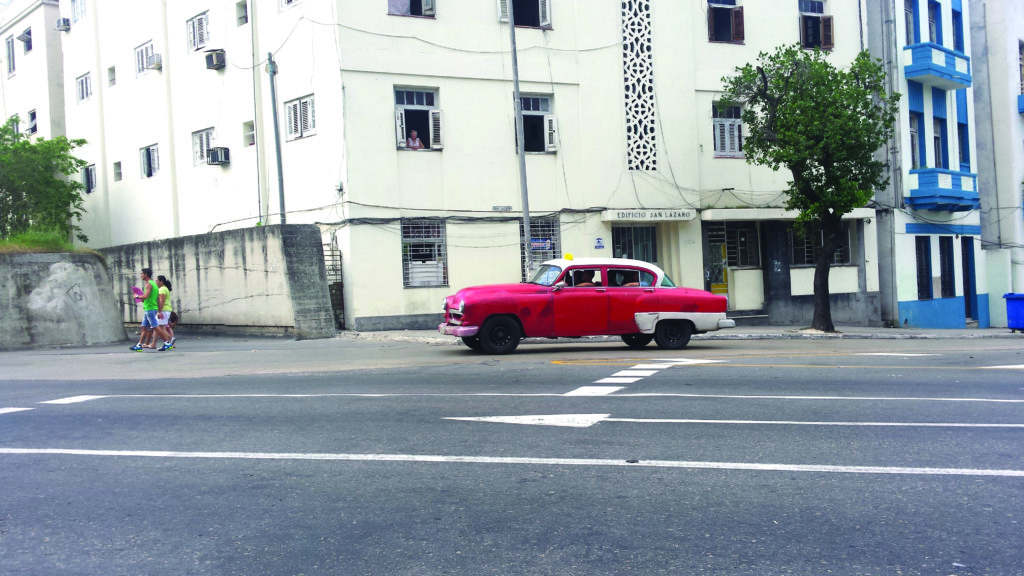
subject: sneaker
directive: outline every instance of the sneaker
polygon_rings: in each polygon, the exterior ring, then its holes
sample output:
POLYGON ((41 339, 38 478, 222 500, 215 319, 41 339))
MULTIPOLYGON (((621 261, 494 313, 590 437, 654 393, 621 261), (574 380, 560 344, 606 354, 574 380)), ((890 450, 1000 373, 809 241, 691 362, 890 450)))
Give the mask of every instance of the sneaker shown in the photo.
POLYGON ((175 345, 176 339, 176 337, 172 337, 172 338, 170 341, 170 345, 169 349, 173 349, 175 345))
POLYGON ((157 350, 160 351, 166 351, 171 349, 171 347, 170 343, 166 343, 165 341, 165 343, 162 347, 157 350))
POLYGON ((143 348, 141 345, 137 344, 130 348, 130 350, 138 352, 140 352, 144 349, 143 348))

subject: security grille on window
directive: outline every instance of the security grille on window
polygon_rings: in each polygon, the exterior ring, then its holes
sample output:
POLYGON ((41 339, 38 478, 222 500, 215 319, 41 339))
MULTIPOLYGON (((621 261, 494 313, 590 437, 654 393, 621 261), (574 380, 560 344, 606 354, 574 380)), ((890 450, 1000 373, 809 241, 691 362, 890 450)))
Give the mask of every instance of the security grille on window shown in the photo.
POLYGON ((91 75, 88 73, 77 78, 76 79, 76 86, 77 100, 81 102, 90 98, 92 94, 91 81, 91 75))
POLYGON ((86 14, 86 0, 71 0, 71 5, 72 23, 78 22, 84 19, 86 14))
POLYGON ((616 258, 624 258, 640 260, 656 264, 658 255, 657 251, 656 226, 613 226, 612 231, 612 256, 616 258))
POLYGON ((12 36, 7 38, 5 42, 6 48, 6 54, 7 72, 9 75, 14 74, 16 70, 14 37, 12 36))
POLYGON ((825 50, 831 50, 834 46, 833 20, 832 16, 824 16, 824 2, 815 0, 800 0, 800 37, 802 47, 807 49, 818 48, 825 50))
POLYGON ((82 172, 84 190, 86 194, 90 194, 95 191, 97 185, 96 178, 96 169, 95 165, 89 165, 83 169, 83 174, 82 172))
POLYGON ((413 150, 441 150, 443 146, 442 112, 438 107, 438 97, 436 89, 395 88, 396 116, 396 141, 398 149, 413 150))
POLYGON ((154 144, 140 150, 141 173, 143 178, 150 178, 156 175, 159 169, 159 160, 158 145, 154 144))
POLYGON ((708 26, 709 42, 728 42, 732 43, 744 41, 744 25, 743 6, 737 6, 737 0, 708 0, 707 12, 708 16, 708 26))
POLYGON ((755 268, 760 266, 759 237, 759 231, 756 222, 739 221, 731 222, 707 222, 704 227, 706 232, 708 245, 712 247, 711 254, 724 254, 723 265, 731 267, 750 267, 755 268), (724 244, 724 253, 721 251, 724 244))
POLYGON ((208 11, 191 18, 187 22, 187 28, 189 48, 192 50, 199 50, 205 47, 209 38, 209 30, 208 11))
POLYGON ((551 112, 551 98, 547 96, 521 96, 521 101, 523 120, 524 148, 525 152, 556 152, 558 147, 557 120, 551 112))
POLYGON ((714 150, 715 157, 721 157, 740 158, 744 157, 743 150, 743 129, 741 117, 741 108, 737 106, 732 106, 721 110, 716 101, 713 106, 714 150))
MULTIPOLYGON (((824 244, 824 234, 819 229, 802 236, 790 231, 789 238, 791 248, 791 266, 814 266, 816 262, 816 253, 824 244)), ((851 231, 849 222, 843 222, 842 240, 831 262, 832 265, 851 265, 850 247, 851 243, 851 231)))
POLYGON ((286 121, 287 130, 286 137, 289 141, 317 134, 316 133, 315 112, 314 99, 313 95, 290 101, 285 103, 286 121))
MULTIPOLYGON (((529 244, 531 262, 535 264, 557 258, 561 255, 560 240, 560 228, 559 217, 555 215, 546 217, 531 217, 531 238, 529 244)), ((523 220, 519 220, 519 236, 521 244, 521 264, 522 280, 526 281, 533 272, 526 269, 526 245, 523 220)))
POLYGON ((435 0, 388 0, 388 14, 392 15, 409 16, 435 16, 435 0))
POLYGON ((207 162, 208 152, 213 145, 214 137, 214 128, 210 128, 203 130, 192 133, 193 154, 194 158, 194 165, 205 165, 207 162))
POLYGON ((931 248, 929 236, 915 236, 916 250, 917 284, 919 300, 933 299, 932 278, 931 248))
POLYGON ((137 75, 141 75, 147 72, 150 68, 155 51, 152 41, 136 48, 135 53, 136 69, 137 75))
POLYGON ((499 20, 503 22, 509 22, 509 3, 512 7, 516 26, 542 28, 551 28, 551 0, 498 0, 499 20))
POLYGON ((446 286, 448 282, 445 237, 445 222, 438 220, 411 219, 402 221, 403 281, 405 287, 446 286))

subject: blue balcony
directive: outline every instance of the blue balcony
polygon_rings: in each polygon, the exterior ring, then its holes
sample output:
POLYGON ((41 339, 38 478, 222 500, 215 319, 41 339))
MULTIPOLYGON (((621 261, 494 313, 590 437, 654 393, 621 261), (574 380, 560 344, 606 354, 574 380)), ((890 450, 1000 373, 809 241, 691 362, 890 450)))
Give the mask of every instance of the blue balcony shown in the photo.
POLYGON ((904 47, 904 69, 906 78, 926 85, 935 87, 945 90, 954 90, 972 87, 972 80, 970 59, 967 55, 931 42, 925 42, 904 47))
POLYGON ((977 188, 977 174, 937 168, 925 168, 910 171, 907 183, 910 194, 905 199, 906 205, 914 209, 960 212, 978 209, 980 204, 977 188))

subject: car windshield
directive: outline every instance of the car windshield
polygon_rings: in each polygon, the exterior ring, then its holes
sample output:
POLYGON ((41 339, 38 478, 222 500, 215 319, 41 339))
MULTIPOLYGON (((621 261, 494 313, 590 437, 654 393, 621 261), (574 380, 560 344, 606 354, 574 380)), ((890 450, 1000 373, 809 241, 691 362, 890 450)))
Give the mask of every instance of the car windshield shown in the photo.
POLYGON ((561 273, 562 269, 560 267, 552 265, 542 265, 532 276, 527 282, 548 286, 552 285, 557 279, 561 273))

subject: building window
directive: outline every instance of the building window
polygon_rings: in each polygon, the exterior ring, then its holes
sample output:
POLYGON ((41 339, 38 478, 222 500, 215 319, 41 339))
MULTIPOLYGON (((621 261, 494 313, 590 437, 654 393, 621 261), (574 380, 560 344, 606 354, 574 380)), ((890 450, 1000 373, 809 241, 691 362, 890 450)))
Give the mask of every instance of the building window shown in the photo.
MULTIPOLYGON (((791 266, 816 266, 816 252, 824 246, 825 237, 823 231, 817 230, 801 236, 791 231, 789 235, 791 249, 791 266)), ((832 265, 851 265, 850 249, 851 241, 851 227, 849 222, 842 222, 842 240, 831 262, 832 265)))
POLYGON ((7 71, 8 75, 12 75, 16 72, 15 55, 15 40, 13 36, 7 38, 5 42, 6 50, 6 55, 7 71))
POLYGON ((303 0, 280 0, 281 9, 286 8, 300 4, 303 0))
POLYGON ((209 30, 208 11, 191 18, 187 22, 188 45, 190 49, 194 51, 205 48, 209 38, 209 30))
MULTIPOLYGON (((411 16, 435 16, 435 0, 388 0, 388 12, 390 15, 411 16)), ((517 10, 516 15, 518 20, 519 14, 517 10)))
POLYGON ((403 282, 405 287, 446 286, 448 282, 445 237, 445 224, 443 220, 421 219, 403 219, 401 223, 402 234, 403 282))
POLYGON ((113 178, 114 182, 122 180, 122 166, 120 161, 118 161, 113 163, 113 178))
POLYGON ((92 94, 91 79, 91 75, 87 73, 76 78, 76 85, 77 99, 79 102, 84 101, 90 98, 92 94))
POLYGON ((213 145, 214 137, 214 128, 209 128, 204 130, 193 132, 192 136, 193 154, 194 166, 207 164, 208 152, 213 145))
POLYGON ((38 130, 37 123, 37 114, 36 110, 30 110, 28 113, 28 122, 27 133, 31 134, 35 134, 38 130))
POLYGON ((112 86, 116 85, 116 66, 112 66, 107 69, 108 75, 108 86, 112 86))
POLYGON ((509 22, 509 3, 512 7, 516 26, 540 28, 551 28, 551 0, 498 0, 499 6, 499 21, 504 22, 509 22))
POLYGON ((918 297, 919 300, 927 300, 933 298, 932 285, 932 271, 930 237, 928 236, 915 236, 916 246, 916 254, 918 297))
POLYGON ((525 152, 556 152, 558 147, 557 122, 551 111, 551 98, 547 96, 520 96, 523 119, 524 148, 525 152))
POLYGON ((970 153, 969 149, 970 143, 969 136, 968 125, 964 123, 958 123, 957 125, 960 171, 963 172, 970 172, 970 153))
POLYGON ((951 298, 955 297, 955 268, 954 264, 955 260, 953 238, 950 236, 939 236, 940 260, 940 274, 941 298, 951 298))
POLYGON ((436 90, 416 88, 404 89, 395 88, 396 114, 396 139, 398 149, 417 150, 438 150, 443 149, 442 112, 438 107, 438 96, 436 90))
POLYGON ((96 189, 97 184, 96 175, 96 166, 94 165, 89 165, 84 168, 82 173, 84 190, 86 194, 92 194, 96 189))
POLYGON ((23 43, 23 53, 27 54, 32 51, 33 47, 32 37, 32 33, 31 28, 28 28, 20 35, 16 38, 23 43))
POLYGON ((243 145, 247 147, 254 146, 256 142, 255 125, 254 121, 248 121, 243 123, 243 145))
POLYGON ((136 72, 138 76, 142 75, 148 71, 155 68, 157 64, 157 59, 152 41, 142 45, 135 49, 136 72))
POLYGON ((708 29, 710 42, 730 42, 735 43, 744 41, 744 29, 743 6, 736 6, 736 0, 708 0, 708 29))
POLYGON ((285 103, 286 121, 287 130, 286 137, 287 140, 293 140, 314 135, 316 134, 314 97, 312 95, 290 101, 285 103))
POLYGON ((86 14, 86 0, 71 0, 71 11, 72 17, 71 19, 72 23, 76 23, 84 19, 86 14))
POLYGON ((530 238, 529 245, 526 241, 523 220, 519 220, 519 234, 521 245, 521 264, 522 278, 524 282, 529 278, 532 272, 526 268, 526 247, 529 246, 531 261, 535 263, 542 262, 560 257, 561 252, 560 243, 560 228, 559 217, 556 215, 547 217, 531 217, 530 238))
POLYGON ((800 36, 802 47, 808 49, 819 48, 825 50, 831 50, 834 46, 833 17, 824 15, 824 1, 800 0, 800 9, 801 13, 800 20, 801 25, 800 36))
POLYGON ((910 141, 911 163, 911 169, 918 169, 922 167, 921 159, 925 157, 922 149, 923 141, 921 137, 921 124, 923 121, 923 115, 916 112, 909 112, 910 130, 910 141))
POLYGON ((657 251, 656 226, 612 226, 612 239, 613 257, 641 260, 646 262, 655 263, 658 255, 657 251))
POLYGON ((935 168, 949 169, 948 156, 948 142, 946 132, 946 120, 942 118, 933 118, 933 126, 934 132, 933 136, 935 168))
POLYGON ((963 19, 962 12, 953 9, 952 14, 952 20, 954 39, 954 49, 960 52, 965 52, 963 19))
POLYGON ((238 26, 242 26, 249 23, 249 15, 248 11, 247 0, 242 0, 236 3, 236 21, 238 26))
POLYGON ((906 40, 905 45, 909 45, 917 43, 918 34, 916 27, 916 7, 915 0, 904 0, 904 10, 905 28, 906 40))
POLYGON ((941 45, 942 41, 941 14, 941 6, 936 2, 928 1, 928 22, 929 42, 941 45))
POLYGON ((743 131, 740 106, 733 106, 721 109, 718 102, 713 102, 713 123, 714 157, 740 158, 744 157, 743 150, 743 131))
POLYGON ((140 154, 141 172, 142 178, 150 178, 156 175, 159 169, 159 160, 158 145, 154 144, 140 149, 140 154))

